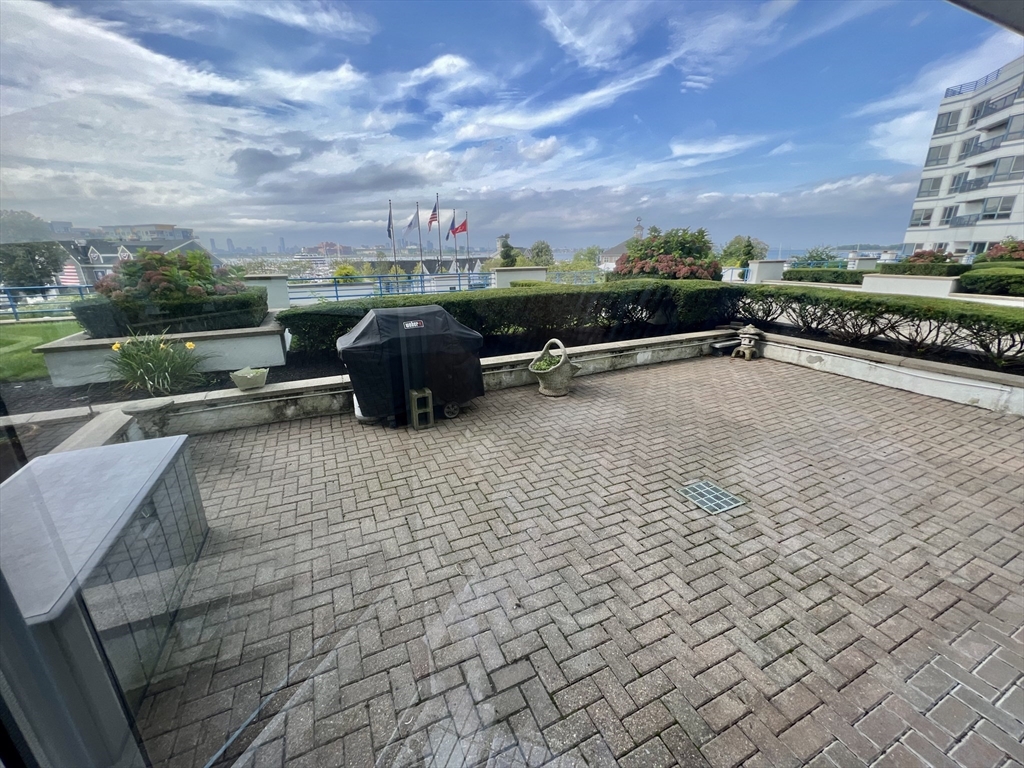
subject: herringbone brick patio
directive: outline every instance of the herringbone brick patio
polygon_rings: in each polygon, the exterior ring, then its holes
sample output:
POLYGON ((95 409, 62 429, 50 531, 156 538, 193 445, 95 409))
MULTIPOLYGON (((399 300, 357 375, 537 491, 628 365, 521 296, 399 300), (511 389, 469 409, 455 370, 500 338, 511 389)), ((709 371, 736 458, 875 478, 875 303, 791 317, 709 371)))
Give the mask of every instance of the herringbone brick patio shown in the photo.
POLYGON ((457 419, 420 432, 359 425, 350 417, 308 419, 199 437, 191 443, 212 531, 162 663, 164 672, 142 706, 141 726, 155 766, 318 766, 607 765, 638 766, 1013 766, 1024 763, 1024 429, 1023 420, 777 363, 703 359, 579 379, 570 398, 544 399, 531 387, 490 393, 457 419), (748 502, 718 516, 705 513, 676 492, 685 481, 710 479, 748 502))

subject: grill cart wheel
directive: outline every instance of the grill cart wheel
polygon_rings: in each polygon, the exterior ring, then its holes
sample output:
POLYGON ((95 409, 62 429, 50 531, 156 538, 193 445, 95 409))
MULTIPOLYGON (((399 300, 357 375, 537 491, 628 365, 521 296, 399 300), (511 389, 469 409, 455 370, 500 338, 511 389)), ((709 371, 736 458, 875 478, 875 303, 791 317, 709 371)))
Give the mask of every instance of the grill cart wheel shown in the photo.
POLYGON ((461 408, 459 404, 455 402, 449 402, 444 405, 443 411, 445 418, 454 419, 459 415, 461 408))

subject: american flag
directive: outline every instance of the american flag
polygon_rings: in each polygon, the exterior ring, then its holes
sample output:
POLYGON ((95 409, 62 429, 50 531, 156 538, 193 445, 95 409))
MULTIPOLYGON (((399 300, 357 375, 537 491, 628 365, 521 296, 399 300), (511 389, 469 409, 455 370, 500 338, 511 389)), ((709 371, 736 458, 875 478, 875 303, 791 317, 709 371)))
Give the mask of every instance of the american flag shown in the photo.
POLYGON ((435 223, 439 223, 438 203, 435 203, 433 210, 428 220, 428 233, 430 232, 433 224, 435 223))

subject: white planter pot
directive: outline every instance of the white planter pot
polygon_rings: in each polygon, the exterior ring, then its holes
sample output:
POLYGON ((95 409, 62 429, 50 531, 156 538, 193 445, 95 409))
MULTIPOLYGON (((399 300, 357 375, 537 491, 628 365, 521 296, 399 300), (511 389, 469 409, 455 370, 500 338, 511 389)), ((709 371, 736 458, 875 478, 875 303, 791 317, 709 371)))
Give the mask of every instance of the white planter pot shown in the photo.
POLYGON ((269 368, 254 369, 247 367, 240 370, 230 373, 230 377, 239 389, 244 391, 259 388, 264 386, 266 381, 269 368))

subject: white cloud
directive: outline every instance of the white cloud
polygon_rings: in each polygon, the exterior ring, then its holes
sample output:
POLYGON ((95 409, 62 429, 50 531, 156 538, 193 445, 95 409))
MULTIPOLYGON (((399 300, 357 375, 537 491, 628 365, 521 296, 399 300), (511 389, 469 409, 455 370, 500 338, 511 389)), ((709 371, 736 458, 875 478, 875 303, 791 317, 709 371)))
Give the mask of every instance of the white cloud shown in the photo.
POLYGON ((518 151, 525 159, 536 162, 542 162, 549 159, 555 155, 559 148, 558 138, 552 135, 545 139, 532 143, 528 143, 521 140, 518 143, 518 151))
POLYGON ((367 80, 366 76, 356 70, 350 63, 346 62, 335 69, 304 73, 295 73, 269 69, 261 69, 256 71, 256 82, 259 87, 290 100, 319 102, 340 91, 349 91, 363 85, 367 80))
POLYGON ((871 126, 868 144, 876 149, 881 157, 921 168, 927 150, 935 121, 935 110, 917 110, 871 126))
POLYGON ((569 2, 536 2, 543 15, 541 23, 552 35, 558 44, 583 66, 594 69, 609 69, 622 59, 636 40, 639 28, 643 25, 642 14, 650 5, 649 0, 623 0, 619 2, 601 3, 578 0, 569 2))
POLYGON ((768 154, 768 156, 776 156, 792 152, 797 146, 791 141, 787 141, 772 149, 768 154))
POLYGON ((367 40, 376 30, 376 22, 368 15, 356 13, 339 3, 328 3, 316 0, 227 0, 178 0, 177 5, 198 8, 215 14, 231 18, 247 16, 260 16, 281 24, 307 30, 319 34, 357 40, 367 40))

